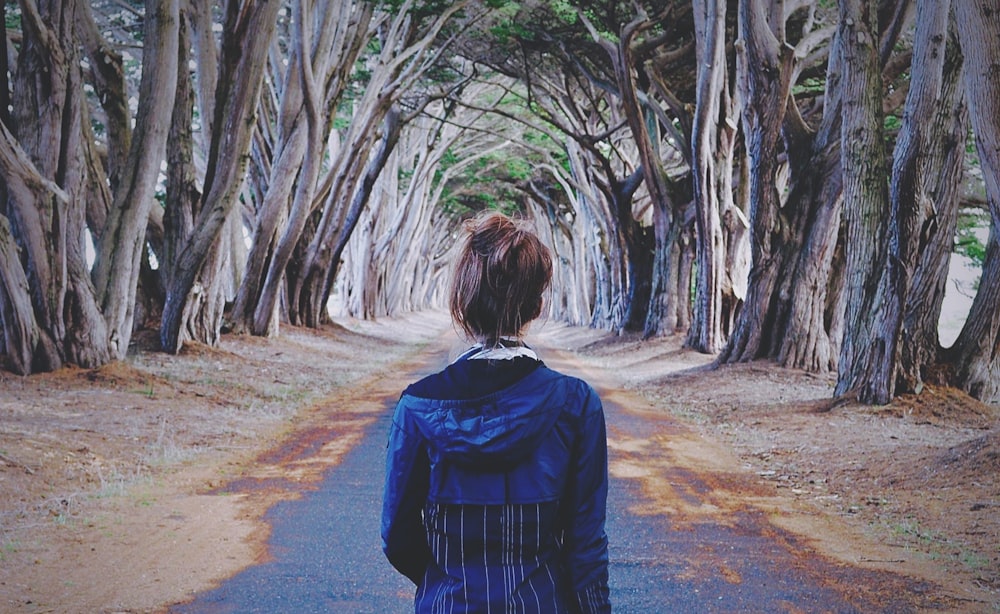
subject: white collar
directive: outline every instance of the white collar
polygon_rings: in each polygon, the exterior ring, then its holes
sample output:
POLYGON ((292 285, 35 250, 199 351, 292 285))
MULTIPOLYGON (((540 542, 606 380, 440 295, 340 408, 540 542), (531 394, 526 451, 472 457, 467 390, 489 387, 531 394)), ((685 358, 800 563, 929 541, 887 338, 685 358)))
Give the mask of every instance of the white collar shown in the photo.
POLYGON ((468 360, 512 360, 519 357, 526 357, 534 360, 538 360, 537 354, 529 347, 518 342, 509 340, 501 340, 501 342, 516 343, 510 346, 500 345, 492 347, 486 347, 482 344, 478 344, 472 348, 466 353, 468 360))

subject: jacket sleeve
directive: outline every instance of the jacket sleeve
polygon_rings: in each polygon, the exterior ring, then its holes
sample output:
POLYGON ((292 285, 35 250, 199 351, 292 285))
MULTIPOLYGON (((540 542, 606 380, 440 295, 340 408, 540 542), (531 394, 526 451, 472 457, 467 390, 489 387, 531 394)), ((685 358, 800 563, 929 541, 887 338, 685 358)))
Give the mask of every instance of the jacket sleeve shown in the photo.
POLYGON ((382 508, 381 531, 383 550, 390 563, 417 586, 421 582, 431 557, 421 518, 421 512, 429 486, 429 463, 425 446, 422 439, 407 418, 405 407, 401 401, 396 407, 389 435, 386 464, 386 475, 382 508))
POLYGON ((579 436, 573 450, 573 462, 563 510, 566 515, 563 547, 574 593, 576 611, 587 614, 611 612, 608 581, 608 542, 605 530, 608 483, 606 427, 602 405, 595 391, 586 385, 579 436))

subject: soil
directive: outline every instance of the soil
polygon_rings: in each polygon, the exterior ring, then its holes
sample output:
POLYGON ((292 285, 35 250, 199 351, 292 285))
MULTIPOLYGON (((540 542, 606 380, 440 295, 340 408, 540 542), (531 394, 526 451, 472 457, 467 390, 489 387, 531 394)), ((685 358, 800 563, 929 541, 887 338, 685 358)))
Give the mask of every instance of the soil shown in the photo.
MULTIPOLYGON (((0 371, 0 612, 158 612, 267 557, 264 512, 277 498, 291 496, 294 489, 258 488, 246 494, 220 494, 219 487, 242 479, 314 481, 321 468, 293 462, 301 453, 273 454, 289 444, 322 446, 322 463, 335 463, 365 428, 348 407, 337 407, 338 391, 368 387, 395 375, 398 361, 412 363, 428 350, 458 343, 444 314, 432 313, 376 322, 346 321, 317 330, 286 327, 272 340, 226 334, 217 349, 189 343, 177 356, 154 351, 149 337, 140 334, 127 360, 98 369, 64 369, 55 373, 21 377, 0 371)), ((687 456, 733 466, 767 498, 775 522, 806 537, 819 551, 851 564, 872 566, 927 580, 949 595, 949 610, 1000 613, 1000 408, 985 405, 951 389, 929 386, 918 396, 903 397, 882 408, 832 399, 833 377, 785 369, 763 362, 710 369, 712 357, 685 350, 676 336, 648 341, 548 323, 536 327, 528 337, 645 401, 646 411, 661 412, 682 421, 697 437, 685 442, 687 456)))

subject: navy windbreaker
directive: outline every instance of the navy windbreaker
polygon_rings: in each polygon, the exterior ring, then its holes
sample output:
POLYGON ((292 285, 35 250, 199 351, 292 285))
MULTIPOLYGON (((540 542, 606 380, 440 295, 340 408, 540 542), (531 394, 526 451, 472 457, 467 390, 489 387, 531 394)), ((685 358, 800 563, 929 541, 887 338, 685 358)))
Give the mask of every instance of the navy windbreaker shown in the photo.
POLYGON ((608 601, 607 542, 605 527, 607 487, 607 453, 604 417, 600 400, 589 384, 538 364, 537 368, 496 392, 475 398, 428 398, 405 392, 396 407, 389 437, 381 531, 385 553, 391 563, 417 585, 416 612, 508 612, 557 614, 563 612, 611 612, 608 601))

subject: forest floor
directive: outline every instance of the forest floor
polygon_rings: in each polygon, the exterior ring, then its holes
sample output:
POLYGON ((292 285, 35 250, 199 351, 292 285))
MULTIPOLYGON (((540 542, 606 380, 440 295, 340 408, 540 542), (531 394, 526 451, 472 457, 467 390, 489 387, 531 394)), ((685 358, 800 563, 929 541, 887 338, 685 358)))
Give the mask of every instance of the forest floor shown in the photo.
MULTIPOLYGON (((142 349, 147 335, 138 335, 137 349, 126 361, 91 370, 73 368, 24 378, 0 371, 0 612, 157 612, 266 557, 264 512, 279 495, 221 496, 212 489, 252 471, 261 476, 261 452, 317 426, 344 387, 370 386, 372 381, 399 376, 394 364, 419 360, 420 350, 456 342, 445 315, 434 313, 376 322, 343 321, 316 331, 285 327, 276 340, 226 335, 217 349, 190 344, 177 356, 142 349)), ((920 575, 977 612, 1000 612, 1000 411, 949 389, 929 387, 919 396, 901 398, 882 408, 832 401, 833 377, 812 375, 761 362, 709 370, 710 357, 682 349, 678 337, 647 341, 548 323, 537 328, 538 345, 569 351, 585 368, 611 371, 619 385, 642 394, 654 407, 681 420, 705 438, 731 449, 745 474, 811 520, 800 524, 786 514, 786 528, 808 532, 817 549, 846 562, 920 575), (844 537, 873 547, 844 548, 844 537), (880 553, 859 561, 847 552, 880 553)), ((365 429, 346 410, 324 447, 328 462, 334 462, 365 429)), ((292 479, 315 480, 316 468, 304 467, 292 479)))

